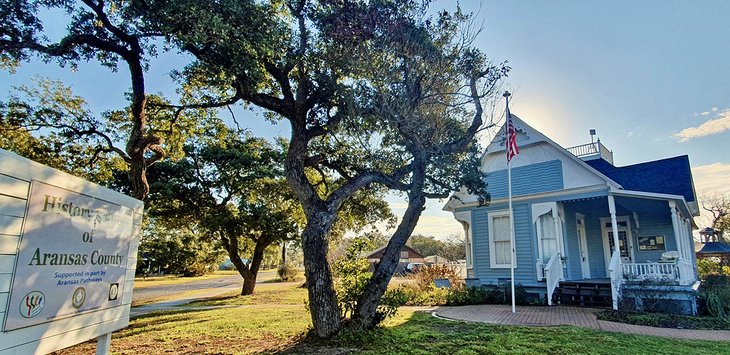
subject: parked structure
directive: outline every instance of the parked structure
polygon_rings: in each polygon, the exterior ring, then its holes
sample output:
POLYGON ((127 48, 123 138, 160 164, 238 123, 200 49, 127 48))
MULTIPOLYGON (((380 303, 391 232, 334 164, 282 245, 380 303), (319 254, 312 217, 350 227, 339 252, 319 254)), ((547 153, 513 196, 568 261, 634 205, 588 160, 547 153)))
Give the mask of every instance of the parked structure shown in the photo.
MULTIPOLYGON (((512 188, 516 259, 515 278, 533 297, 541 297, 547 304, 566 303, 590 305, 603 304, 618 308, 620 299, 642 308, 643 294, 652 293, 652 297, 677 301, 671 302, 678 312, 692 313, 696 308, 694 301, 697 277, 692 231, 696 226, 692 218, 699 215, 688 157, 682 156, 620 167, 614 165, 613 154, 599 141, 565 149, 512 114, 520 153, 512 159, 512 188)), ((504 136, 499 134, 489 145, 482 158, 482 168, 485 173, 492 202, 487 206, 479 206, 477 198, 461 190, 445 205, 444 210, 451 211, 464 228, 466 237, 468 284, 495 284, 509 282, 511 258, 510 223, 507 207, 507 165, 504 136)))

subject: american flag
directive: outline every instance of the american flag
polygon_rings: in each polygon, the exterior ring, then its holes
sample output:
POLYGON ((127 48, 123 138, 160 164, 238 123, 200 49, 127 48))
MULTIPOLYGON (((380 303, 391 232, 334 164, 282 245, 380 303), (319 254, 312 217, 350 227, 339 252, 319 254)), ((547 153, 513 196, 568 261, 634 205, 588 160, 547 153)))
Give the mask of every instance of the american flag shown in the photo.
POLYGON ((519 153, 519 151, 516 140, 516 133, 509 110, 509 108, 507 105, 506 114, 507 119, 506 130, 506 137, 507 157, 507 161, 510 162, 513 157, 519 153))

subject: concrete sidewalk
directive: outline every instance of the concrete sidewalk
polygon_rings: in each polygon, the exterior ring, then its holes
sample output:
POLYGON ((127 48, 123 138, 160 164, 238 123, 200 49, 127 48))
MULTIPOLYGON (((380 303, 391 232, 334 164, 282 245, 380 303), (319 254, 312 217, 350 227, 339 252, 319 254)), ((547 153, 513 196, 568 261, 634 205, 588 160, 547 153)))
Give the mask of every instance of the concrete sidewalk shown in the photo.
MULTIPOLYGON (((181 306, 193 302, 213 298, 232 291, 240 290, 240 286, 236 286, 234 287, 225 287, 210 289, 194 294, 195 295, 182 296, 161 302, 157 302, 131 308, 130 313, 130 318, 133 318, 153 312, 167 310, 177 309, 181 306)), ((220 308, 222 307, 199 307, 201 309, 220 308)), ((188 310, 191 308, 185 308, 188 310)))
POLYGON ((569 325, 592 329, 631 334, 645 335, 681 339, 713 340, 730 341, 730 331, 718 330, 699 330, 658 328, 597 320, 596 314, 600 309, 581 307, 557 306, 552 307, 522 306, 517 307, 517 313, 513 314, 509 305, 472 305, 468 306, 448 307, 439 307, 432 313, 436 316, 452 320, 457 320, 505 325, 538 326, 550 326, 569 325))

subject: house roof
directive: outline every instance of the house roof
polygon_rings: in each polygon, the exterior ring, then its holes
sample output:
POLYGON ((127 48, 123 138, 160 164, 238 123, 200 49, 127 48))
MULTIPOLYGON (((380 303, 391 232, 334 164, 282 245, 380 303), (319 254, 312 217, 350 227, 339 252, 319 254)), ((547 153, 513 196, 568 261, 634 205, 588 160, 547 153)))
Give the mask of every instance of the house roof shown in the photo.
MULTIPOLYGON (((385 245, 369 253, 366 257, 369 259, 380 259, 384 253, 385 249, 388 245, 385 245)), ((412 248, 407 245, 406 245, 401 248, 401 251, 408 251, 413 254, 416 254, 413 256, 408 256, 411 257, 420 258, 424 258, 423 255, 422 255, 412 248)))
POLYGON ((685 201, 695 201, 695 195, 689 161, 688 156, 684 155, 671 158, 620 167, 616 167, 602 159, 587 160, 586 163, 618 183, 627 190, 685 196, 685 201))
POLYGON ((702 255, 722 254, 726 254, 730 255, 730 245, 718 242, 709 242, 705 243, 701 250, 696 253, 702 255))

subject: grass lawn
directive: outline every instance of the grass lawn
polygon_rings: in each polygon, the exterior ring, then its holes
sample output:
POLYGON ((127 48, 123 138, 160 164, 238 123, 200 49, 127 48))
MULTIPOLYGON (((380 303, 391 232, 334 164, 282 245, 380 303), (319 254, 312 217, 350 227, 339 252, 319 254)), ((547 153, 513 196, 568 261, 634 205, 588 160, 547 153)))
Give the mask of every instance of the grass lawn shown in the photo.
MULTIPOLYGON (((198 304, 228 306, 224 308, 202 311, 181 311, 153 314, 133 320, 128 328, 113 334, 112 353, 123 354, 154 354, 163 353, 186 354, 238 354, 282 352, 287 353, 359 353, 370 354, 399 353, 424 354, 597 354, 730 354, 730 343, 720 342, 676 340, 605 332, 572 327, 515 327, 445 321, 433 318, 428 314, 402 311, 394 318, 387 321, 384 327, 364 335, 345 334, 332 341, 322 342, 306 336, 311 323, 303 302, 306 297, 306 290, 298 288, 300 283, 258 285, 254 296, 241 297, 233 295, 198 304)), ((86 343, 63 351, 63 354, 92 354, 95 343, 86 343)))

